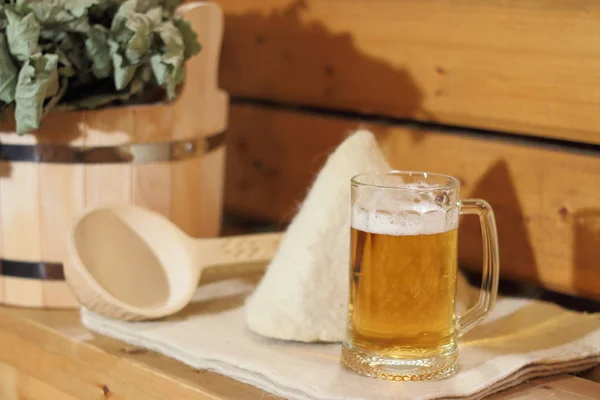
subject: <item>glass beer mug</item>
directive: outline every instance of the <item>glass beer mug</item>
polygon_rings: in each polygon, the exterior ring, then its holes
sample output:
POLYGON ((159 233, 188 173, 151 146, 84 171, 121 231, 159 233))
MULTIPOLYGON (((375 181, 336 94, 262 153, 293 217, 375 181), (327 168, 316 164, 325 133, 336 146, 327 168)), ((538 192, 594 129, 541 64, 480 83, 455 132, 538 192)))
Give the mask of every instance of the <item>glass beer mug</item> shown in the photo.
POLYGON ((458 368, 457 338, 483 320, 493 307, 497 293, 499 269, 497 234, 493 211, 487 202, 477 199, 459 200, 460 182, 452 177, 434 173, 390 171, 392 172, 357 175, 351 182, 351 249, 349 307, 346 338, 342 347, 341 363, 344 367, 359 374, 378 378, 404 381, 438 379, 452 375, 458 368), (484 258, 482 286, 478 303, 462 315, 456 316, 455 305, 457 274, 457 231, 460 214, 474 214, 479 216, 483 238, 484 258))

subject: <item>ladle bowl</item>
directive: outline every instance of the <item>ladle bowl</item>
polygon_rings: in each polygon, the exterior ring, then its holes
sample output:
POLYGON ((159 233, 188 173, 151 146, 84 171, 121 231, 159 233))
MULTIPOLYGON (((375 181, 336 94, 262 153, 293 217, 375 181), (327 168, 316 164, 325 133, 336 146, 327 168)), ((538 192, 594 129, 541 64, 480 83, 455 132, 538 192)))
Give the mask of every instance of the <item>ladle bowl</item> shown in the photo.
POLYGON ((77 219, 70 230, 68 241, 68 256, 65 262, 65 275, 68 283, 81 305, 95 312, 115 319, 130 320, 156 319, 176 313, 188 304, 195 292, 202 272, 206 267, 229 266, 233 264, 255 262, 267 262, 273 257, 282 234, 272 233, 212 238, 192 239, 166 218, 145 208, 129 205, 99 207, 86 212, 77 219))

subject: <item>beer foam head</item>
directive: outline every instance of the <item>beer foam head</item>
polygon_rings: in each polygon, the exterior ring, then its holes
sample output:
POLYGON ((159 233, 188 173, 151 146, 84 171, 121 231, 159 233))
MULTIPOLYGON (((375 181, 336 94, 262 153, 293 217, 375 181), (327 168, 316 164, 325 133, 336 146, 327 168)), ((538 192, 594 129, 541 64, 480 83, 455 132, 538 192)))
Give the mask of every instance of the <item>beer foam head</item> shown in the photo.
POLYGON ((371 185, 357 186, 353 188, 352 227, 367 232, 400 236, 432 234, 446 232, 457 228, 458 224, 459 208, 457 202, 458 191, 448 190, 442 185, 429 183, 422 181, 404 182, 395 180, 391 186, 386 186, 384 181, 381 185, 371 185))
POLYGON ((365 232, 398 236, 420 235, 441 233, 458 228, 458 207, 448 210, 429 206, 411 205, 400 211, 377 210, 373 211, 367 210, 357 207, 353 207, 352 218, 352 227, 365 232))

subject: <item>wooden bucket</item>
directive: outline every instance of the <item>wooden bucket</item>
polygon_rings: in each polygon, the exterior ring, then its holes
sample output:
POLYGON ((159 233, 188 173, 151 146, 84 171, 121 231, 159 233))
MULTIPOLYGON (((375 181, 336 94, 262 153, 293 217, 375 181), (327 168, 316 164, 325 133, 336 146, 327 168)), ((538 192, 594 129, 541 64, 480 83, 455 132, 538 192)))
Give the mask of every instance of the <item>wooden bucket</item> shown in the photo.
POLYGON ((75 216, 87 209, 104 204, 129 203, 147 207, 168 217, 188 234, 198 237, 218 236, 220 230, 225 149, 224 132, 226 125, 228 102, 227 94, 217 88, 217 74, 223 22, 222 12, 217 5, 209 3, 185 4, 179 9, 191 23, 202 46, 202 51, 186 64, 186 80, 176 100, 171 103, 109 108, 89 111, 51 113, 43 122, 42 128, 37 133, 18 136, 14 131, 14 124, 9 122, 0 127, 1 157, 0 168, 0 303, 33 307, 77 307, 76 302, 64 280, 62 265, 65 256, 67 232, 75 216))

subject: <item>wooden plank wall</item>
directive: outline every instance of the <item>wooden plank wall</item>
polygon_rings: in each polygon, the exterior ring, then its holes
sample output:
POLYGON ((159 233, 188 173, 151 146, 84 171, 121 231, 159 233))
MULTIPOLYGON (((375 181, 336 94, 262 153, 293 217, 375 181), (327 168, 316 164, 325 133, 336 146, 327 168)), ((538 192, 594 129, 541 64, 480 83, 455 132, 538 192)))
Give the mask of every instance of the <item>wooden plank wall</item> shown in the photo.
POLYGON ((235 95, 273 99, 279 101, 449 123, 599 143, 600 113, 600 2, 593 0, 487 0, 368 0, 217 0, 226 12, 221 77, 222 85, 235 95))
MULTIPOLYGON (((225 11, 225 31, 220 73, 221 86, 232 95, 225 200, 226 211, 237 215, 282 223, 290 220, 328 153, 352 130, 362 126, 373 130, 395 168, 445 172, 459 177, 464 185, 463 195, 486 198, 495 207, 498 218, 503 276, 536 283, 559 292, 600 299, 600 86, 600 3, 593 0, 488 1, 462 0, 403 1, 315 0, 298 1, 264 0, 216 0, 225 11)), ((460 261, 469 268, 478 269, 481 254, 477 222, 465 220, 461 228, 460 261)))

